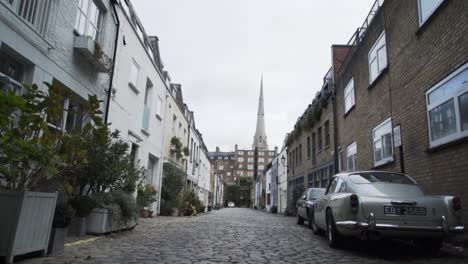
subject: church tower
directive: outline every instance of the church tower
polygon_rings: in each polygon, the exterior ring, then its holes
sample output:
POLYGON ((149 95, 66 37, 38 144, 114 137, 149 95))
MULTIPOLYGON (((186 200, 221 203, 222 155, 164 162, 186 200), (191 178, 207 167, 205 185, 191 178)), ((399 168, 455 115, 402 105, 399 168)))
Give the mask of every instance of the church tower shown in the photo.
POLYGON ((268 150, 267 138, 265 130, 265 122, 264 109, 263 88, 263 77, 262 75, 261 80, 260 94, 259 101, 257 119, 256 133, 255 134, 252 149, 264 150, 268 150))

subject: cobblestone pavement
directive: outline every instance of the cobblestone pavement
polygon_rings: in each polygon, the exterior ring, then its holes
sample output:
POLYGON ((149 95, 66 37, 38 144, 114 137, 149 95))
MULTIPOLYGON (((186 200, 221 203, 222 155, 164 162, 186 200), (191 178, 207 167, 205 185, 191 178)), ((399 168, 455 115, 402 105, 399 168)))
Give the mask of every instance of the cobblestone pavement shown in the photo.
POLYGON ((174 218, 170 217, 159 217, 152 219, 141 219, 139 224, 134 230, 101 237, 91 242, 68 246, 65 253, 54 257, 26 259, 18 262, 23 264, 48 263, 170 263, 272 263, 353 263, 467 263, 468 259, 464 258, 462 253, 445 249, 437 256, 432 256, 428 253, 409 244, 392 242, 386 243, 367 243, 352 240, 346 248, 337 250, 329 247, 324 237, 314 235, 307 227, 297 225, 294 218, 268 214, 250 209, 228 208, 195 217, 174 218))

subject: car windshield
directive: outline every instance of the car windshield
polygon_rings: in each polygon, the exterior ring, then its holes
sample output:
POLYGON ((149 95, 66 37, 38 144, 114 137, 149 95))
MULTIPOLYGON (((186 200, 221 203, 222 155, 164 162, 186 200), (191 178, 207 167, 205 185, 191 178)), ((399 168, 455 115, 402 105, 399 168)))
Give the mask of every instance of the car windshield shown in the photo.
POLYGON ((349 177, 352 182, 356 184, 360 184, 381 183, 388 183, 405 184, 409 184, 413 185, 416 184, 412 179, 405 175, 396 173, 380 172, 364 172, 360 173, 352 174, 349 177))
POLYGON ((324 195, 325 191, 325 189, 310 189, 309 192, 308 196, 308 200, 314 200, 320 198, 324 195))

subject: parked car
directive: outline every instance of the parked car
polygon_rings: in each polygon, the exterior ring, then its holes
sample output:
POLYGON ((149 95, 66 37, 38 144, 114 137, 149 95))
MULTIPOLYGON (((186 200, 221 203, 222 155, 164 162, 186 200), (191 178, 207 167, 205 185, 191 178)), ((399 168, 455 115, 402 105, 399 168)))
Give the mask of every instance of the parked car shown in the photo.
POLYGON ((309 188, 303 193, 297 202, 296 206, 297 208, 297 224, 303 225, 304 221, 307 221, 308 223, 309 228, 312 228, 312 222, 311 220, 313 216, 313 206, 315 202, 316 201, 323 196, 325 192, 325 188, 309 188))
POLYGON ((232 202, 228 202, 228 207, 231 208, 235 207, 235 204, 232 202))
POLYGON ((340 246, 343 237, 355 237, 363 239, 397 238, 410 239, 422 245, 428 250, 434 252, 439 250, 445 237, 451 234, 464 233, 464 227, 461 223, 461 200, 455 196, 440 196, 426 195, 415 180, 404 174, 378 171, 358 171, 339 174, 333 177, 323 197, 315 203, 312 230, 317 234, 322 230, 326 230, 329 243, 332 247, 340 246))

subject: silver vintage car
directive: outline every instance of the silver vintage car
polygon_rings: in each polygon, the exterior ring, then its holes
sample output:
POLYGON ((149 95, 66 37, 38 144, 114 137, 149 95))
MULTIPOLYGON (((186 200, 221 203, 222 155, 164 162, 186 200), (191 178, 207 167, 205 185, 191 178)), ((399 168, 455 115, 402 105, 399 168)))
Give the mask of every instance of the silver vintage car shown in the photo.
POLYGON ((460 224, 461 218, 461 202, 458 197, 450 196, 437 196, 425 195, 419 185, 410 177, 399 173, 376 171, 358 171, 338 174, 332 178, 324 196, 314 204, 312 230, 317 234, 325 230, 330 246, 335 247, 340 246, 343 237, 355 237, 363 239, 396 238, 410 239, 422 244, 427 250, 439 250, 446 235, 464 232, 464 226, 460 224))

